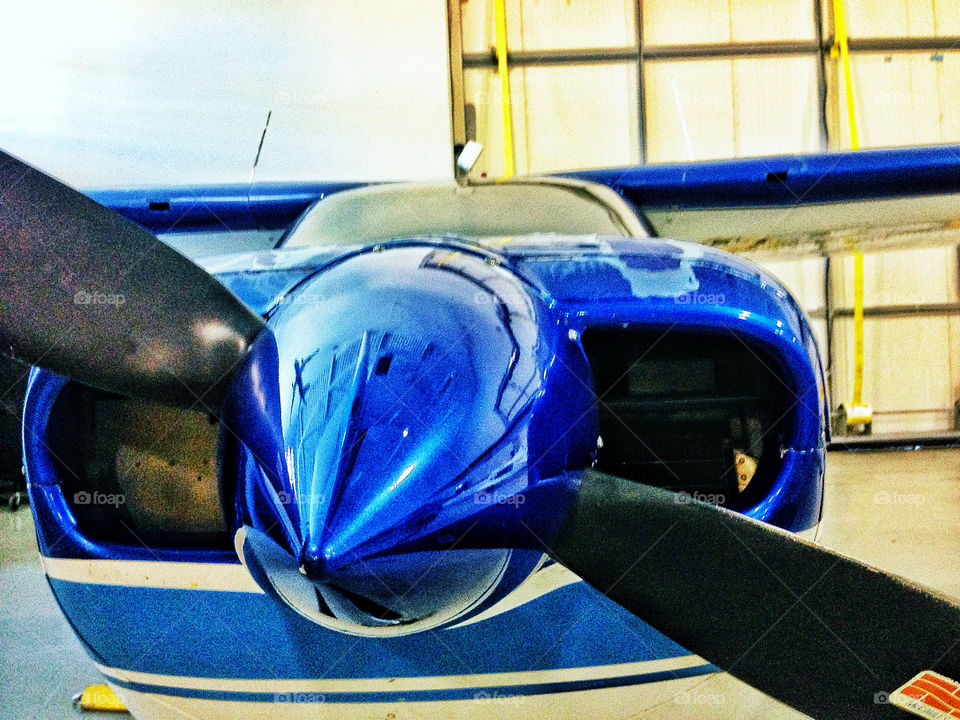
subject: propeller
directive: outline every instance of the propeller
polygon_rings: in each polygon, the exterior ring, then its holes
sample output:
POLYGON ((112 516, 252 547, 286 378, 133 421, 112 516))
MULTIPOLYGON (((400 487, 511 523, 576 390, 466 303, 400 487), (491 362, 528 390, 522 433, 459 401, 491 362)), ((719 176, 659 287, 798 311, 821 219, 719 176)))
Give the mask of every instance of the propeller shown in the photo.
POLYGON ((577 499, 561 531, 547 549, 550 554, 604 594, 685 647, 770 696, 816 718, 904 718, 903 710, 885 702, 887 695, 923 670, 936 670, 955 679, 960 671, 960 605, 920 586, 731 511, 658 488, 589 470, 583 472, 577 499))
POLYGON ((38 365, 96 387, 126 395, 191 406, 201 397, 206 406, 219 409, 232 370, 265 323, 213 277, 145 230, 66 185, 14 157, 0 151, 0 309, 0 351, 31 364, 38 365))

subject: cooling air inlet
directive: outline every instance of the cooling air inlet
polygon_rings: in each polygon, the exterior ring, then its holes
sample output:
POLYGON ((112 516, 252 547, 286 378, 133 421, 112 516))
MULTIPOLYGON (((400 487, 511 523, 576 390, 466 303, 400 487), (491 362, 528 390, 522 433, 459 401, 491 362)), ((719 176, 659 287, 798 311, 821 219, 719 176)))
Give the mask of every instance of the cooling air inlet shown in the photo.
POLYGON ((633 328, 593 328, 584 333, 583 340, 595 380, 602 445, 598 450, 597 470, 681 492, 696 498, 737 509, 746 509, 766 495, 781 466, 781 448, 789 445, 794 430, 791 409, 799 404, 777 373, 781 363, 764 347, 726 331, 673 330, 665 335, 662 331, 633 328))

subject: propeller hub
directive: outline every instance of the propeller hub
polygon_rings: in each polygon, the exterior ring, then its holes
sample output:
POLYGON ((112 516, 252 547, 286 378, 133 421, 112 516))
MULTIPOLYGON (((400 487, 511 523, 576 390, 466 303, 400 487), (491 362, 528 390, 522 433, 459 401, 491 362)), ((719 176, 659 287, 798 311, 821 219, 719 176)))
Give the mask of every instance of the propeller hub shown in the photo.
MULTIPOLYGON (((516 556, 532 568, 540 553, 505 549, 531 544, 517 542, 516 534, 544 520, 540 497, 571 493, 562 483, 542 483, 572 462, 587 465, 591 449, 580 431, 567 433, 544 427, 544 404, 555 410, 558 373, 549 371, 561 352, 562 368, 575 367, 588 378, 582 358, 575 355, 540 297, 513 274, 472 251, 416 244, 356 255, 310 278, 268 321, 278 344, 275 365, 244 376, 275 379, 277 389, 271 403, 276 420, 262 422, 269 432, 256 432, 240 475, 237 524, 257 528, 285 551, 299 581, 312 583, 316 591, 297 594, 311 607, 295 608, 319 622, 333 621, 357 632, 407 632, 448 621, 472 609, 497 588, 516 556)), ((590 383, 578 378, 579 394, 566 381, 562 392, 570 414, 585 415, 590 383)), ((556 411, 549 419, 566 430, 576 420, 556 411)))

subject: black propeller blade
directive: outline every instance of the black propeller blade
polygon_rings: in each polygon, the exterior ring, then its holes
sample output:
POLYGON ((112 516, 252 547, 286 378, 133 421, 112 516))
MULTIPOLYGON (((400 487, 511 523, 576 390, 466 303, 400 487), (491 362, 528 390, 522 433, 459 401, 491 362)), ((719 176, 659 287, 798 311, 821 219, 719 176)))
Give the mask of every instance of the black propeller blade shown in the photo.
POLYGON ((110 391, 190 406, 200 397, 209 408, 219 407, 230 371, 265 324, 211 275, 146 231, 62 183, 15 158, 0 151, 0 352, 110 391))
POLYGON ((767 694, 816 718, 907 718, 907 712, 885 702, 885 696, 924 670, 935 670, 955 679, 960 671, 960 606, 909 582, 730 511, 665 490, 587 470, 575 506, 550 553, 597 589, 687 648, 767 694))

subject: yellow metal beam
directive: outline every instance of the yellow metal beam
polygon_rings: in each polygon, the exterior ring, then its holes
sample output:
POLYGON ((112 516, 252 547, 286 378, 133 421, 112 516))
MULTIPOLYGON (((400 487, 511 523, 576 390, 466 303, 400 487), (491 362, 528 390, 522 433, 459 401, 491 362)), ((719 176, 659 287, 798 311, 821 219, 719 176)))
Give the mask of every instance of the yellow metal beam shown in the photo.
POLYGON ((852 406, 863 406, 862 398, 864 371, 864 328, 863 324, 864 314, 864 284, 863 253, 856 250, 853 254, 854 264, 854 380, 852 406))
MULTIPOLYGON (((869 425, 872 418, 872 409, 863 403, 864 355, 864 327, 863 322, 864 300, 864 286, 863 253, 854 249, 852 253, 854 264, 854 371, 852 400, 847 411, 847 425, 860 424, 869 425)), ((844 101, 849 132, 851 149, 856 150, 860 149, 860 144, 856 113, 848 37, 845 14, 844 0, 833 0, 834 36, 834 44, 831 50, 831 56, 839 59, 844 81, 844 101)))
POLYGON ((831 55, 839 58, 844 80, 844 90, 846 114, 849 128, 851 149, 855 150, 860 149, 860 145, 854 100, 852 74, 849 53, 848 37, 843 0, 833 0, 834 30, 834 44, 831 50, 831 55))
POLYGON ((514 153, 513 142, 511 97, 510 90, 509 71, 507 59, 507 45, 506 22, 505 0, 495 0, 496 50, 498 72, 500 76, 501 96, 501 107, 504 159, 504 178, 511 178, 514 174, 514 153))

